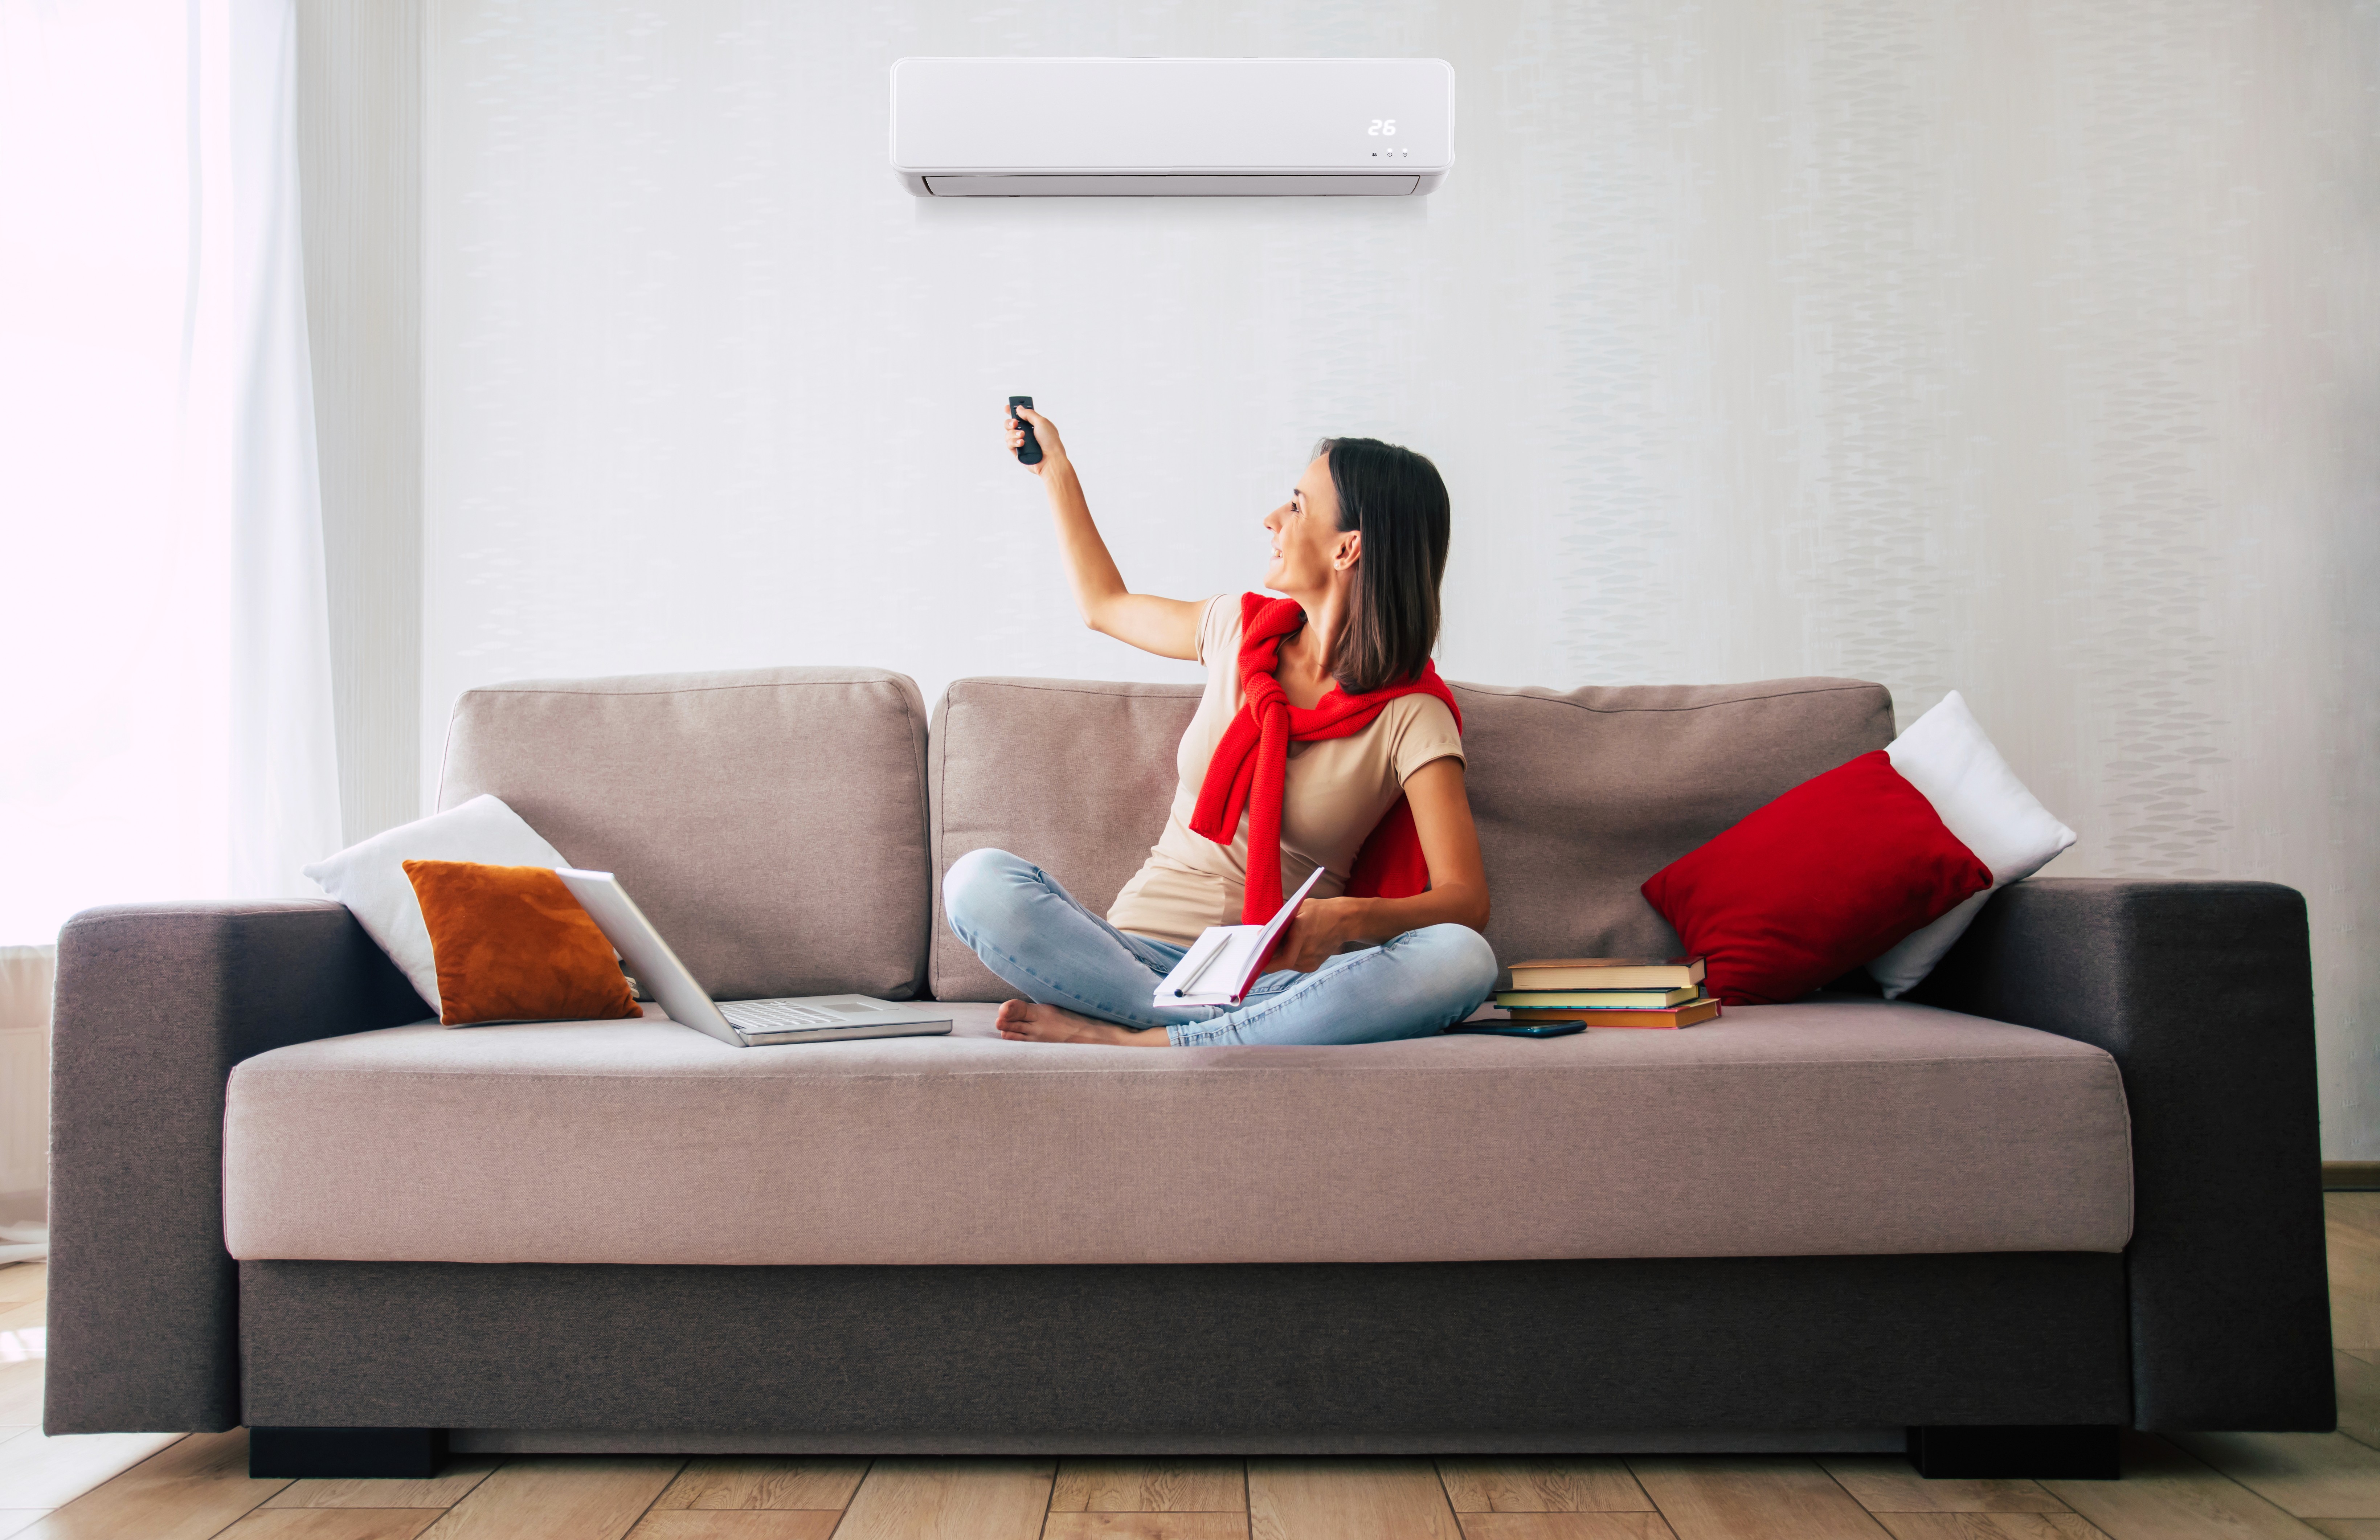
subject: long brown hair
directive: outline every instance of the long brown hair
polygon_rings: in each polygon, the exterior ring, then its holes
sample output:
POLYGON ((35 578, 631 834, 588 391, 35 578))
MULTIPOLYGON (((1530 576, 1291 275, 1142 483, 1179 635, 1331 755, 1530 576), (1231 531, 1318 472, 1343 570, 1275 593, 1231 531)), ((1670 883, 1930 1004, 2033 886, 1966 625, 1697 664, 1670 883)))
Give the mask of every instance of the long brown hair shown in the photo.
POLYGON ((1359 530, 1363 536, 1345 631, 1333 649, 1335 679, 1343 693, 1355 696, 1409 680, 1419 674, 1434 649, 1439 626, 1439 589, 1450 544, 1451 503, 1443 481, 1430 459, 1410 450, 1368 437, 1321 440, 1314 453, 1327 456, 1339 505, 1339 530, 1359 530))

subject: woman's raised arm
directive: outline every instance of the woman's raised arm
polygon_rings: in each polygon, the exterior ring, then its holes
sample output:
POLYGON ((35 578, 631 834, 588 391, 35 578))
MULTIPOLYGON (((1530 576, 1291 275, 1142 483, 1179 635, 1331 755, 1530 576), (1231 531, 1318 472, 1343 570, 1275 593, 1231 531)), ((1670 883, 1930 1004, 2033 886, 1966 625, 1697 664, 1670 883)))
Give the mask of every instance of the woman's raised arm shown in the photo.
MULTIPOLYGON (((1032 424, 1043 455, 1039 463, 1026 467, 1043 479, 1056 524, 1060 543, 1084 623, 1093 629, 1160 656, 1195 661, 1202 602, 1134 593, 1128 590, 1091 516, 1083 491, 1054 425, 1033 409, 1019 407, 1016 414, 1032 424)), ((1022 443, 1023 430, 1003 413, 1009 448, 1012 453, 1022 443)))

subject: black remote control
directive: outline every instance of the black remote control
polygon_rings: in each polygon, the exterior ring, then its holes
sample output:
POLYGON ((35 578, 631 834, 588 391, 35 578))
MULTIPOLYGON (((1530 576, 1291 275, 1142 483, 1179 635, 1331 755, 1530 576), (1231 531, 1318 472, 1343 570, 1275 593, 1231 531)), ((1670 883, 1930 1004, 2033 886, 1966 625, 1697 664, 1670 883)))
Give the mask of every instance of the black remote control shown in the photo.
POLYGON ((1011 419, 1017 421, 1023 430, 1023 442, 1015 453, 1019 463, 1029 466, 1040 463, 1043 455, 1032 425, 1019 418, 1016 407, 1031 408, 1034 403, 1030 396, 1014 396, 1008 397, 1011 419))

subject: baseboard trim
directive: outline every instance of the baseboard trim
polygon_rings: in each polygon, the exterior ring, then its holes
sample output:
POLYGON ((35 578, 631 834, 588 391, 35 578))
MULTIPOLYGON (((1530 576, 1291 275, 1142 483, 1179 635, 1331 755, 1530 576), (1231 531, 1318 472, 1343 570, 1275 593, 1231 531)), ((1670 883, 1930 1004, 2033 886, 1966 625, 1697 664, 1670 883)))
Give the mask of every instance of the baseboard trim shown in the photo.
POLYGON ((2324 1161, 2322 1168, 2322 1186, 2325 1191, 2355 1191, 2380 1190, 2380 1161, 2324 1161))

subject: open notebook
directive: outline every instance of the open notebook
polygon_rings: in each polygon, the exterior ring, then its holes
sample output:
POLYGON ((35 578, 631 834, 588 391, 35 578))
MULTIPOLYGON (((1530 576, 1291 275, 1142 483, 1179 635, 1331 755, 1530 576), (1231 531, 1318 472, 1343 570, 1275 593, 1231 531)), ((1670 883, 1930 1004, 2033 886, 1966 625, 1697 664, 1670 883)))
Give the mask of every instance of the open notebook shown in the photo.
POLYGON ((1239 1004, 1259 976, 1278 940, 1325 868, 1318 866, 1265 925, 1213 926, 1205 930, 1153 993, 1153 1003, 1160 1007, 1239 1004))

